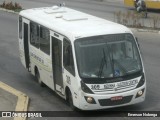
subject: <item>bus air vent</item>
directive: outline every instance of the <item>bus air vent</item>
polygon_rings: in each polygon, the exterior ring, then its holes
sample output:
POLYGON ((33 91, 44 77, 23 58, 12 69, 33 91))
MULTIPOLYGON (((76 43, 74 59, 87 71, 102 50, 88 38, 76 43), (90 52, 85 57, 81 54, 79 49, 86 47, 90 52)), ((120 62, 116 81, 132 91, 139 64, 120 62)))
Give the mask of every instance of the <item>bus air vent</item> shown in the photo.
POLYGON ((57 18, 62 18, 64 16, 60 13, 58 13, 54 16, 57 18))
POLYGON ((88 18, 87 17, 79 16, 72 16, 66 15, 62 17, 64 18, 63 19, 67 21, 75 21, 84 20, 88 20, 88 18))
POLYGON ((66 12, 64 7, 54 6, 50 8, 44 10, 45 13, 49 14, 58 13, 62 13, 66 12))

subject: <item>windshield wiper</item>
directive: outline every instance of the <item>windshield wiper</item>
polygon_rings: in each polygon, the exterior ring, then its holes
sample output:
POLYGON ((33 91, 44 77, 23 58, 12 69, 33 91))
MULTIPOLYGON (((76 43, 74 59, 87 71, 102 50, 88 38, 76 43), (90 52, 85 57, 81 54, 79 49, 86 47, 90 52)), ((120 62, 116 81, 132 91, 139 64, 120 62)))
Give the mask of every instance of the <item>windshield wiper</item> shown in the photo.
POLYGON ((109 54, 109 59, 111 63, 111 65, 113 76, 115 76, 114 73, 114 65, 113 54, 111 50, 110 52, 110 47, 109 49, 107 44, 108 56, 109 54), (110 55, 111 53, 112 57, 110 55))
MULTIPOLYGON (((98 77, 101 78, 104 66, 105 64, 107 69, 107 64, 106 55, 103 47, 103 57, 101 61, 100 68, 99 67, 98 77)), ((107 58, 108 60, 108 55, 107 58)))

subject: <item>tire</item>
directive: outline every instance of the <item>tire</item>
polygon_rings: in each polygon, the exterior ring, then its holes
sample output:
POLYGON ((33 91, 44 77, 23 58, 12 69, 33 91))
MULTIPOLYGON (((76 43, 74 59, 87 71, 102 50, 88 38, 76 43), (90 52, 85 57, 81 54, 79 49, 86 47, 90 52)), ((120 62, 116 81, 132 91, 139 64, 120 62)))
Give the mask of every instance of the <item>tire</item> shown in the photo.
POLYGON ((68 102, 70 106, 70 108, 74 111, 76 111, 76 108, 73 103, 73 97, 69 89, 67 93, 68 98, 68 102))
POLYGON ((42 88, 44 85, 40 78, 40 75, 38 70, 35 71, 35 76, 37 81, 42 88))

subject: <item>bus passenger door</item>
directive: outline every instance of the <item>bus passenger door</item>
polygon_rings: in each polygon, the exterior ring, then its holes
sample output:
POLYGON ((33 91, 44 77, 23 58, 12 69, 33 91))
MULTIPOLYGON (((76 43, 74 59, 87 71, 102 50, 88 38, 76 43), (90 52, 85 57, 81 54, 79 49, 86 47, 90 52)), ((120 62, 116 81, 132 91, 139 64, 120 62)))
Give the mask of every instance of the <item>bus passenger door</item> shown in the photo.
POLYGON ((28 70, 29 72, 30 70, 30 65, 29 67, 30 63, 29 52, 29 36, 28 38, 29 34, 29 21, 24 19, 23 20, 23 28, 24 26, 23 32, 23 36, 24 50, 25 61, 25 65, 28 70))
POLYGON ((54 86, 55 90, 60 92, 61 94, 63 91, 63 84, 62 69, 62 41, 58 39, 57 38, 52 36, 52 66, 53 74, 54 86))

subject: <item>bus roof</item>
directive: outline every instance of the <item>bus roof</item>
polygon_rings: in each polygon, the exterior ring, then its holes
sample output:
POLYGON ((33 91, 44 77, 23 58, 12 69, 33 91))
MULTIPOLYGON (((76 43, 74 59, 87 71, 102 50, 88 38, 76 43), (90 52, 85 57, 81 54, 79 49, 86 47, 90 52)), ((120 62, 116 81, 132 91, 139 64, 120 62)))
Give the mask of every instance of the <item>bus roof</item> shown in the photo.
POLYGON ((111 34, 126 33, 131 33, 131 32, 128 28, 124 26, 107 20, 100 18, 84 13, 65 7, 62 7, 55 6, 51 7, 35 8, 32 9, 24 10, 20 12, 20 15, 30 20, 40 24, 46 27, 63 35, 69 38, 73 38, 73 39, 91 36, 104 35, 111 34))

